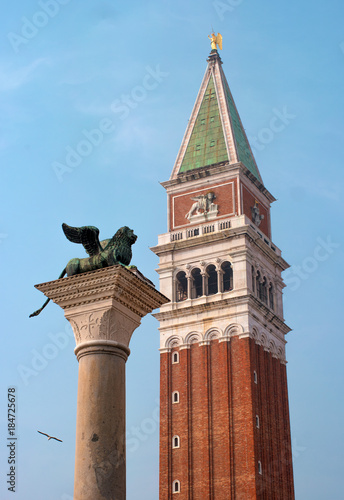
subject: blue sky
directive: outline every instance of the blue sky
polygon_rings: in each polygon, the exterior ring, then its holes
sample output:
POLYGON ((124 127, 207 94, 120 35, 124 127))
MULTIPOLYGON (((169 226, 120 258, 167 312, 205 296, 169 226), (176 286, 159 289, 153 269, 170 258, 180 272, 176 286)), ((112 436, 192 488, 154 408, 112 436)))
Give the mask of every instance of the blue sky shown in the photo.
MULTIPOLYGON (((157 258, 148 248, 157 244, 157 235, 166 231, 166 195, 159 183, 169 178, 206 66, 211 26, 223 34, 223 67, 266 186, 278 200, 272 207, 272 239, 292 266, 285 274, 285 320, 293 330, 288 336, 287 354, 296 497, 304 500, 343 499, 343 340, 342 327, 343 197, 344 7, 341 1, 291 0, 285 3, 252 0, 111 2, 104 0, 81 2, 74 0, 21 0, 3 5, 0 27, 0 151, 2 184, 0 231, 2 317, 0 403, 0 497, 6 500, 12 497, 3 478, 8 471, 6 442, 7 416, 7 387, 17 387, 17 500, 71 500, 73 489, 77 381, 77 362, 73 352, 74 340, 60 308, 51 303, 41 316, 29 320, 28 315, 42 304, 44 297, 32 285, 57 278, 67 261, 81 251, 66 240, 60 224, 98 226, 104 239, 111 236, 123 224, 134 228, 139 238, 133 249, 133 263, 158 286, 157 258), (282 112, 285 122, 278 132, 271 130, 271 119, 282 112), (60 437, 64 443, 47 441, 35 431, 40 430, 60 437), (85 138, 92 137, 92 147, 85 145, 85 138)), ((156 320, 149 315, 133 336, 127 368, 127 500, 156 500, 158 496, 158 457, 159 337, 156 320)))

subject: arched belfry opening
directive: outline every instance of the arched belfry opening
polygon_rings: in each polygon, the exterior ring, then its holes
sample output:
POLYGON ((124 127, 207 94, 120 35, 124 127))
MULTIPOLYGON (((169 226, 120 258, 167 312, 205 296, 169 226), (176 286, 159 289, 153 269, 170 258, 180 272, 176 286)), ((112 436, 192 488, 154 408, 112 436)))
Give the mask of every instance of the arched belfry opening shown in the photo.
POLYGON ((221 264, 222 276, 222 284, 223 282, 222 291, 224 292, 231 291, 233 288, 233 270, 231 265, 230 262, 226 261, 221 264))
POLYGON ((214 264, 210 264, 206 269, 207 283, 207 292, 206 290, 207 295, 212 295, 218 293, 218 276, 216 268, 214 264))
POLYGON ((175 291, 176 299, 175 297, 176 302, 180 302, 185 300, 188 298, 187 281, 186 274, 184 271, 180 271, 176 276, 175 284, 175 288, 176 292, 175 291))
POLYGON ((203 281, 201 272, 200 268, 195 268, 191 270, 192 286, 192 298, 198 298, 204 295, 203 290, 203 281))

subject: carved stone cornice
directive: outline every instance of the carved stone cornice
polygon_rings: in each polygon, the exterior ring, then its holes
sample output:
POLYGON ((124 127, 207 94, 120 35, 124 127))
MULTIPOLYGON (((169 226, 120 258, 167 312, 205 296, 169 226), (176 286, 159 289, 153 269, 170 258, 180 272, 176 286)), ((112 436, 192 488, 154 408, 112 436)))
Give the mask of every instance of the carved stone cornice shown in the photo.
POLYGON ((110 267, 44 283, 34 286, 39 290, 65 310, 71 308, 87 304, 91 304, 108 299, 114 299, 141 317, 169 301, 166 297, 149 284, 137 276, 131 271, 120 265, 116 265, 110 267))
POLYGON ((245 223, 244 225, 237 227, 232 227, 227 229, 199 235, 196 237, 166 242, 162 243, 150 248, 155 254, 159 256, 180 250, 202 247, 211 243, 215 243, 230 239, 232 240, 236 239, 239 240, 238 247, 231 250, 231 254, 246 255, 250 252, 252 256, 257 254, 257 247, 264 256, 273 264, 278 266, 282 271, 290 267, 288 263, 277 253, 270 248, 250 224, 245 223))
POLYGON ((233 176, 248 177, 251 181, 266 198, 270 203, 276 201, 276 199, 266 188, 247 168, 242 162, 234 163, 230 163, 225 161, 182 173, 180 173, 175 177, 170 178, 168 181, 161 182, 161 184, 169 193, 173 188, 175 189, 178 185, 186 183, 196 184, 200 180, 204 182, 205 177, 210 177, 216 178, 222 174, 232 174, 233 176))
POLYGON ((221 311, 230 307, 236 308, 243 305, 259 311, 260 315, 266 319, 266 321, 271 321, 273 325, 285 335, 292 330, 284 323, 283 318, 280 317, 266 305, 252 294, 239 296, 232 295, 225 299, 222 294, 210 296, 213 300, 207 302, 208 297, 204 297, 204 301, 200 302, 200 299, 194 299, 187 301, 174 304, 175 308, 166 310, 153 314, 156 319, 160 321, 175 319, 188 318, 188 316, 194 316, 209 311, 221 311), (189 301, 190 305, 186 305, 189 301))
POLYGON ((118 355, 120 351, 126 358, 130 353, 129 344, 133 331, 139 326, 141 318, 168 301, 166 297, 156 290, 151 284, 120 265, 110 267, 37 285, 35 286, 65 311, 65 316, 72 326, 76 342, 75 354, 79 358, 87 354, 102 353, 118 355))

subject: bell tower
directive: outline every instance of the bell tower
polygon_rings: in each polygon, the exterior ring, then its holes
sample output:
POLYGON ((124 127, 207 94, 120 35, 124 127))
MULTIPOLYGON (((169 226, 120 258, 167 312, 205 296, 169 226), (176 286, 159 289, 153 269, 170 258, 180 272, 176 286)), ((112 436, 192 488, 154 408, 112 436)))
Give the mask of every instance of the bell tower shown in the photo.
POLYGON ((265 187, 252 152, 222 68, 222 60, 214 47, 208 59, 208 64, 170 179, 162 184, 167 191, 168 207, 168 232, 158 236, 158 245, 152 249, 159 257, 160 291, 172 301, 162 306, 156 317, 160 322, 161 381, 160 402, 160 500, 247 500, 260 499, 293 500, 294 495, 285 352, 285 336, 290 330, 283 320, 282 290, 284 286, 281 274, 288 266, 271 237, 270 206, 275 199, 265 187))

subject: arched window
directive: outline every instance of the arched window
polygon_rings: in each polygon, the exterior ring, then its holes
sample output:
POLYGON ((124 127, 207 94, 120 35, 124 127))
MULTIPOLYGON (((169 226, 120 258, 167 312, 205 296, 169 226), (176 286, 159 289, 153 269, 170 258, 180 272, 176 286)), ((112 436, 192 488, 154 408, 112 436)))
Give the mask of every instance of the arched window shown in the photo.
POLYGON ((269 290, 269 307, 274 310, 274 292, 272 283, 270 283, 269 290))
POLYGON ((230 263, 226 261, 222 263, 221 268, 223 272, 222 278, 223 288, 223 292, 229 291, 233 289, 233 271, 230 263))
POLYGON ((192 283, 192 298, 197 298, 202 296, 203 295, 202 278, 201 272, 199 268, 196 268, 191 271, 192 283))
POLYGON ((179 271, 176 277, 176 300, 177 302, 182 301, 187 299, 187 280, 186 275, 184 271, 179 271))
POLYGON ((173 481, 172 488, 172 493, 179 493, 180 491, 180 482, 178 480, 174 480, 176 481, 173 481))
POLYGON ((255 292, 256 290, 256 294, 260 299, 261 291, 260 292, 261 287, 260 279, 261 279, 260 271, 257 271, 256 277, 255 279, 256 283, 255 292))
POLYGON ((174 404, 179 403, 179 393, 178 391, 174 391, 172 394, 172 403, 174 404))
POLYGON ((179 353, 177 352, 173 352, 172 355, 172 364, 176 364, 179 363, 179 353))
POLYGON ((254 383, 257 384, 258 382, 257 372, 255 370, 253 373, 254 379, 254 383))
POLYGON ((208 276, 207 287, 207 295, 210 295, 215 294, 218 292, 218 288, 217 273, 215 265, 212 265, 212 264, 207 267, 206 272, 208 276))
POLYGON ((172 441, 172 448, 179 448, 180 446, 180 437, 178 435, 174 435, 176 436, 173 436, 172 441))
POLYGON ((268 304, 267 287, 267 281, 265 277, 264 278, 262 284, 261 282, 260 293, 260 299, 266 304, 268 304))
POLYGON ((260 416, 256 415, 256 428, 259 428, 259 417, 260 416))
POLYGON ((261 461, 258 461, 258 473, 261 474, 262 474, 262 466, 261 461))

